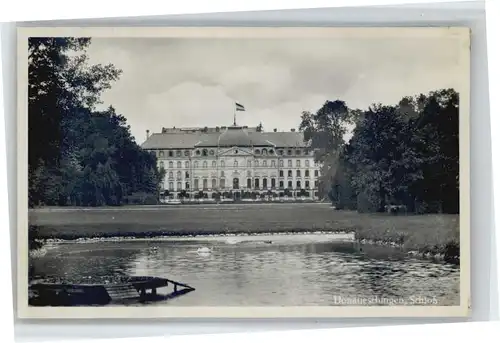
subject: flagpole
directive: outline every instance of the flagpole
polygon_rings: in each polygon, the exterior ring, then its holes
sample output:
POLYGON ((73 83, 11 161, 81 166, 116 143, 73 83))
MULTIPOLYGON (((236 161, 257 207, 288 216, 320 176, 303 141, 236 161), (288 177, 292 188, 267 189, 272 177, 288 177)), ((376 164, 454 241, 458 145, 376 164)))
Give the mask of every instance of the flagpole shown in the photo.
POLYGON ((233 126, 236 126, 236 102, 234 105, 233 123, 233 126))

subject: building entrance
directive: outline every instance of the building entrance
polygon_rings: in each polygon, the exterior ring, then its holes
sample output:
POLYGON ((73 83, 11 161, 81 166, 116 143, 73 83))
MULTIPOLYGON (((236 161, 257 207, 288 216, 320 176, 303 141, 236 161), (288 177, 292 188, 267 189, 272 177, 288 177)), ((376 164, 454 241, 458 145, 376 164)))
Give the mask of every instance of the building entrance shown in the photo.
POLYGON ((239 185, 239 178, 233 178, 233 200, 235 201, 239 201, 241 198, 241 193, 239 185))

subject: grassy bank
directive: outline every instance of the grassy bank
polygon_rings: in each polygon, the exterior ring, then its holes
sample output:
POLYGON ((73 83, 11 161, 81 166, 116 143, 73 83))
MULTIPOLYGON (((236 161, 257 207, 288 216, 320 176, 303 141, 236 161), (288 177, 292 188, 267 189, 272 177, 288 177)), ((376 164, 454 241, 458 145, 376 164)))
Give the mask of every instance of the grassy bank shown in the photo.
POLYGON ((149 207, 78 209, 39 209, 30 211, 29 216, 30 224, 39 227, 37 237, 44 239, 68 239, 106 237, 142 237, 184 235, 201 235, 231 233, 243 233, 248 234, 257 233, 323 231, 332 232, 355 232, 357 239, 362 242, 391 245, 422 254, 443 255, 458 255, 457 251, 459 244, 459 215, 439 215, 395 216, 384 214, 360 214, 349 211, 334 211, 330 206, 323 204, 253 204, 245 205, 162 206, 149 207))

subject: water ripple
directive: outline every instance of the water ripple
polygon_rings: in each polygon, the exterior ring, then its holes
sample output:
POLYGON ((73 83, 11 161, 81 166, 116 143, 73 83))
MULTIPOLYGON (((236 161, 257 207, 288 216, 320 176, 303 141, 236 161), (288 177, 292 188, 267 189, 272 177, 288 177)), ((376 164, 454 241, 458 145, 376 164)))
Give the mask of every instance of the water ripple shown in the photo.
POLYGON ((270 237, 232 237, 197 239, 156 240, 152 241, 142 240, 95 242, 83 244, 63 244, 49 250, 45 255, 32 260, 30 274, 33 279, 55 276, 69 280, 79 278, 93 278, 112 275, 137 275, 167 277, 193 286, 197 290, 188 295, 171 300, 168 304, 179 306, 295 306, 338 305, 339 296, 345 299, 371 298, 382 299, 420 299, 435 298, 439 305, 457 305, 459 301, 459 269, 454 266, 409 258, 385 247, 359 250, 353 242, 333 240, 319 235, 300 235, 302 239, 281 236, 272 238, 273 244, 262 244, 270 237), (201 246, 209 249, 211 253, 200 253, 201 246))

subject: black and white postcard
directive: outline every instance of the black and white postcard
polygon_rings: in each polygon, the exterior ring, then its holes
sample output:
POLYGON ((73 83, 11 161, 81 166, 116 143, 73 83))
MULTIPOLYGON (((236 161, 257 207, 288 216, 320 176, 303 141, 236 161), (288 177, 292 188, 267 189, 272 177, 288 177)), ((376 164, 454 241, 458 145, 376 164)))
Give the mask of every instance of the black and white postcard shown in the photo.
POLYGON ((470 311, 470 233, 469 136, 470 34, 468 28, 201 28, 63 28, 18 28, 18 313, 21 318, 300 317, 466 317, 470 311))

